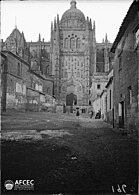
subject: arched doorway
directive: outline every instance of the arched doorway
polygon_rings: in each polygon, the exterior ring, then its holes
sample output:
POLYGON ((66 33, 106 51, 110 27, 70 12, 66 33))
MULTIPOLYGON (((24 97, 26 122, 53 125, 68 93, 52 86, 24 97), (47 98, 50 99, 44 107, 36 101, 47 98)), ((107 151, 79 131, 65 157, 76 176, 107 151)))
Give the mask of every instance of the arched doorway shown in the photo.
POLYGON ((77 96, 75 94, 71 93, 67 95, 66 98, 66 105, 68 106, 72 106, 77 104, 77 96))

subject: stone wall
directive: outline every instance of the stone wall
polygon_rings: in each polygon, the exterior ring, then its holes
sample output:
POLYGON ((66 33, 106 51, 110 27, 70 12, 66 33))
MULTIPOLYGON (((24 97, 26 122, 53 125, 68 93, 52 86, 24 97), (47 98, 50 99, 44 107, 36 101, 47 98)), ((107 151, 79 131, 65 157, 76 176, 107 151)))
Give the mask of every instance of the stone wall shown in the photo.
POLYGON ((127 29, 126 29, 124 34, 119 42, 115 52, 114 63, 114 113, 115 125, 119 127, 120 106, 121 102, 123 102, 124 108, 123 106, 124 124, 124 128, 128 129, 131 133, 132 132, 136 129, 137 129, 138 113, 138 69, 139 60, 138 62, 139 56, 139 51, 137 47, 135 50, 135 34, 134 29, 136 28, 137 24, 137 15, 136 18, 129 24, 127 29))
POLYGON ((2 75, 2 110, 5 111, 11 109, 21 110, 25 111, 29 110, 36 111, 45 110, 45 107, 47 107, 46 103, 48 103, 46 96, 47 95, 51 96, 51 101, 53 106, 53 96, 52 98, 53 92, 53 82, 52 78, 47 78, 43 75, 40 75, 34 72, 29 69, 29 64, 28 64, 19 57, 14 54, 10 52, 5 51, 3 55, 6 59, 4 62, 4 57, 3 58, 2 75))

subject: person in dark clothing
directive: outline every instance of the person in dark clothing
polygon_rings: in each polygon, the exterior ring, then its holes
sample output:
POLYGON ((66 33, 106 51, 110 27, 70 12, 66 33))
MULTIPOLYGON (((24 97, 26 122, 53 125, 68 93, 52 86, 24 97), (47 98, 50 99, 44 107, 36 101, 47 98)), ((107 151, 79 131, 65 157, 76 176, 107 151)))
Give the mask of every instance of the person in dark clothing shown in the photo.
POLYGON ((76 116, 79 116, 80 115, 79 110, 80 109, 77 109, 76 114, 76 116))
POLYGON ((92 109, 91 113, 90 118, 92 118, 94 113, 92 109))

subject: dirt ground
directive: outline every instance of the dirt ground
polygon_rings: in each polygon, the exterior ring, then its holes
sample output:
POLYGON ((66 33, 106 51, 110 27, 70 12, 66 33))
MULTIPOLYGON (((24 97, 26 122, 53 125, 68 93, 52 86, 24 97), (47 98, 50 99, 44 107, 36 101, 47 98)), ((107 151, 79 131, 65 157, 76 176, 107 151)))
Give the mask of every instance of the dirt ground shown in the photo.
POLYGON ((51 194, 67 195, 74 194, 128 194, 137 194, 138 168, 138 144, 136 140, 113 130, 110 126, 99 119, 90 119, 89 116, 83 115, 77 117, 73 114, 64 114, 40 112, 41 113, 30 113, 10 112, 2 114, 2 134, 1 138, 2 176, 2 194, 51 194), (25 179, 34 180, 34 190, 30 191, 14 191, 14 189, 7 191, 4 186, 4 182, 8 180, 23 180, 25 179))

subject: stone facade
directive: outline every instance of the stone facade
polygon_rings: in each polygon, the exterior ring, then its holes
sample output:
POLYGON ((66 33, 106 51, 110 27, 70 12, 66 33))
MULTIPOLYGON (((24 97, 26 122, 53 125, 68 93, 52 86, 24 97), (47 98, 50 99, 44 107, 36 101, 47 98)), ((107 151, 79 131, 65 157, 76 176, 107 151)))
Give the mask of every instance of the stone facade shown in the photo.
POLYGON ((136 129, 137 131, 138 127, 139 123, 138 124, 139 118, 139 112, 138 108, 139 104, 139 52, 139 26, 138 24, 139 18, 138 1, 134 1, 131 5, 125 17, 121 26, 118 34, 115 40, 111 50, 114 54, 114 110, 114 118, 115 126, 128 129, 130 133, 131 132, 136 129))
MULTIPOLYGON (((72 94, 77 98, 76 104, 79 106, 85 105, 88 106, 90 102, 90 88, 92 84, 94 84, 95 77, 94 75, 97 71, 97 77, 100 72, 100 81, 102 77, 102 73, 109 71, 109 50, 111 45, 106 38, 105 42, 101 44, 96 43, 95 32, 95 23, 92 25, 91 19, 87 18, 87 20, 84 15, 80 10, 76 8, 76 1, 71 1, 71 7, 65 12, 60 21, 58 15, 52 24, 51 29, 51 35, 50 56, 52 68, 52 75, 54 75, 54 91, 56 98, 60 104, 68 104, 67 99, 70 94, 72 94)), ((71 103, 74 105, 74 101, 71 103)))
POLYGON ((23 60, 18 56, 14 54, 9 51, 3 51, 1 55, 3 60, 2 65, 2 110, 5 111, 9 109, 13 109, 27 111, 27 110, 38 111, 45 109, 46 109, 48 103, 53 104, 53 79, 49 77, 46 78, 45 76, 37 73, 29 69, 29 64, 23 60), (49 97, 49 101, 48 101, 48 97, 49 97))
MULTIPOLYGON (((22 59, 29 64, 29 70, 31 75, 33 71, 34 76, 40 79, 39 75, 41 75, 41 83, 44 79, 43 86, 46 82, 49 86, 49 81, 42 78, 53 78, 54 82, 53 89, 51 83, 49 89, 44 86, 44 93, 51 96, 52 90, 57 102, 61 105, 74 106, 79 106, 81 107, 86 106, 90 108, 91 105, 97 113, 96 103, 95 102, 105 88, 105 86, 108 80, 107 74, 108 74, 110 66, 110 49, 112 44, 109 42, 106 34, 105 40, 101 43, 96 43, 96 39, 95 30, 96 32, 95 21, 92 26, 92 22, 91 19, 85 17, 83 13, 78 9, 76 7, 76 1, 72 0, 70 3, 71 5, 70 9, 64 12, 60 20, 58 14, 51 26, 51 38, 50 42, 44 42, 40 34, 38 41, 34 42, 26 42, 23 32, 21 33, 16 27, 11 34, 2 45, 2 51, 10 51, 22 59), (50 89, 51 94, 47 93, 50 89)), ((27 97, 34 93, 32 89, 27 89, 27 97)), ((35 94, 31 96, 36 96, 35 94)), ((100 109, 100 103, 99 106, 100 109)))
POLYGON ((105 121, 107 121, 107 91, 108 90, 104 89, 101 94, 100 97, 101 104, 100 102, 101 106, 100 104, 101 114, 101 118, 105 121))
POLYGON ((39 40, 35 46, 35 51, 33 48, 34 44, 27 43, 24 37, 24 34, 20 32, 16 27, 10 35, 2 45, 1 59, 2 59, 1 63, 2 79, 2 92, 1 96, 2 106, 2 110, 5 111, 9 109, 24 110, 28 110, 39 111, 43 109, 47 109, 48 106, 54 106, 55 102, 53 95, 53 78, 46 71, 46 67, 50 66, 49 59, 49 55, 47 51, 49 44, 44 43, 39 40), (36 60, 36 67, 32 64, 33 60, 36 60), (33 56, 33 52, 36 54, 33 56), (41 46, 41 48, 38 47, 41 46))
POLYGON ((50 42, 44 42, 44 39, 41 40, 41 36, 39 33, 39 37, 38 41, 35 42, 31 42, 27 43, 29 44, 30 55, 30 59, 31 69, 36 72, 40 72, 45 75, 47 75, 45 76, 51 75, 50 57, 50 42))
POLYGON ((107 85, 105 86, 107 90, 106 97, 106 121, 114 126, 114 115, 113 102, 114 98, 113 97, 113 69, 109 74, 108 76, 109 78, 107 85))
POLYGON ((26 62, 22 60, 14 54, 8 51, 7 53, 6 51, 1 54, 4 56, 5 56, 5 60, 2 65, 2 110, 5 111, 7 110, 5 109, 15 109, 24 110, 26 106, 27 101, 26 100, 26 84, 24 80, 23 79, 29 67, 29 64, 26 62))
POLYGON ((25 39, 23 31, 22 34, 17 28, 16 26, 15 28, 10 35, 3 44, 3 41, 2 44, 2 50, 5 51, 9 51, 16 55, 18 54, 22 59, 28 63, 30 62, 30 54, 29 47, 25 39))

